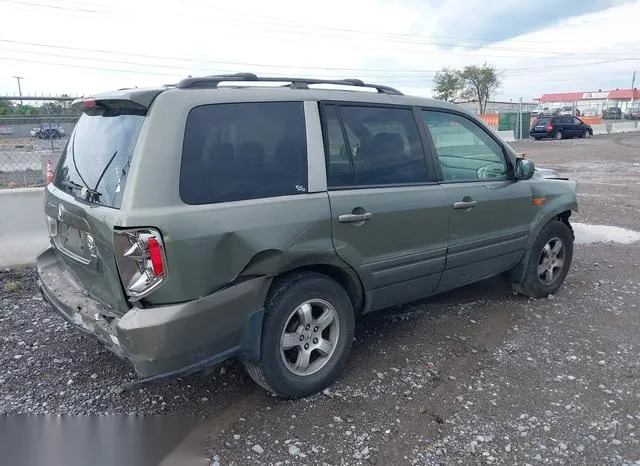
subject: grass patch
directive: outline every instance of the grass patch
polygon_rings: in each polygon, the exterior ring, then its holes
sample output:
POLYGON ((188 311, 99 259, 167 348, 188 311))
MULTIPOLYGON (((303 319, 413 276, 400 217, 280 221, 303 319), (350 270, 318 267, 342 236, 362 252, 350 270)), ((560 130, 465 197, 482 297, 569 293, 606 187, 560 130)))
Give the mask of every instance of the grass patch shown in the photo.
POLYGON ((17 282, 11 281, 9 281, 4 284, 4 288, 5 292, 10 293, 15 292, 18 290, 19 286, 17 282))

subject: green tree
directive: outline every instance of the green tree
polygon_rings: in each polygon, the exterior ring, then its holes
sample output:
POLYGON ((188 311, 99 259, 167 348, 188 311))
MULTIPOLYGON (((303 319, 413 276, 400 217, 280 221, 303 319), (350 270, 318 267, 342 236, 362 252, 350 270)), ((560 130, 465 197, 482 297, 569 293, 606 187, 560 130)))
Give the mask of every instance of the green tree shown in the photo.
POLYGON ((449 102, 454 102, 461 97, 464 87, 464 82, 458 70, 447 68, 443 68, 441 71, 437 72, 434 78, 434 82, 433 93, 435 98, 449 102))
POLYGON ((21 116, 26 116, 35 115, 39 113, 39 108, 32 105, 20 105, 16 107, 16 111, 14 113, 21 116))
POLYGON ((64 109, 61 103, 57 102, 47 102, 43 104, 40 106, 42 113, 49 114, 59 114, 63 113, 63 109, 64 109))
POLYGON ((4 100, 0 100, 0 115, 11 115, 14 111, 12 102, 10 101, 4 100))
POLYGON ((480 67, 475 65, 467 66, 460 72, 460 76, 463 81, 465 95, 472 96, 478 101, 480 113, 483 114, 486 110, 487 102, 492 94, 500 87, 501 83, 496 68, 486 63, 480 67))

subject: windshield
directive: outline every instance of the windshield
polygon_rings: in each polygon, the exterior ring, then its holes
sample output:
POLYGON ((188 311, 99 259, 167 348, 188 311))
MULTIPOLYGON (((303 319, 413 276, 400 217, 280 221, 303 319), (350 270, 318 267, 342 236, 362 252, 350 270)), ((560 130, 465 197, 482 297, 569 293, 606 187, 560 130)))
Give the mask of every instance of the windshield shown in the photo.
POLYGON ((114 208, 120 207, 131 159, 145 116, 144 110, 102 108, 82 115, 77 124, 61 157, 54 181, 55 186, 81 199, 114 208))

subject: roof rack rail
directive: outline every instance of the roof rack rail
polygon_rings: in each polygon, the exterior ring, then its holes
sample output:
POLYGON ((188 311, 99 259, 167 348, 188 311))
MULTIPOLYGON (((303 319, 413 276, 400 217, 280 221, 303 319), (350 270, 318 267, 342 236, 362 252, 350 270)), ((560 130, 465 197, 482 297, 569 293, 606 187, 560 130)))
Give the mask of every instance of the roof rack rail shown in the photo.
POLYGON ((396 95, 404 95, 400 91, 392 87, 370 83, 366 83, 359 79, 340 79, 342 80, 287 77, 259 77, 252 73, 237 73, 235 74, 226 74, 197 77, 189 77, 181 80, 176 87, 182 89, 205 88, 218 88, 218 85, 222 82, 240 81, 241 82, 291 82, 281 87, 289 87, 293 89, 309 89, 309 84, 325 84, 360 87, 376 89, 380 93, 396 95))

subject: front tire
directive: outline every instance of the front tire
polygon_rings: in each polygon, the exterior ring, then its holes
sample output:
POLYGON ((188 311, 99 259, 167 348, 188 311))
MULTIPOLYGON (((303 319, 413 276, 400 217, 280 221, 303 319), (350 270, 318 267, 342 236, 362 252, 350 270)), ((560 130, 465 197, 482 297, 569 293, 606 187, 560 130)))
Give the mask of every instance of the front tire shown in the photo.
POLYGON ((526 268, 525 277, 518 290, 525 295, 538 298, 545 297, 556 292, 562 284, 570 268, 573 254, 573 234, 568 225, 558 220, 551 220, 540 232, 533 245, 526 268))
POLYGON ((589 130, 585 130, 583 136, 583 138, 587 139, 591 137, 591 134, 589 130))
POLYGON ((267 297, 262 333, 260 362, 256 363, 244 361, 245 366, 253 380, 267 390, 284 399, 295 399, 311 395, 324 389, 339 376, 350 353, 354 333, 355 319, 353 306, 349 297, 342 286, 325 275, 305 272, 286 277, 276 284, 267 297))

